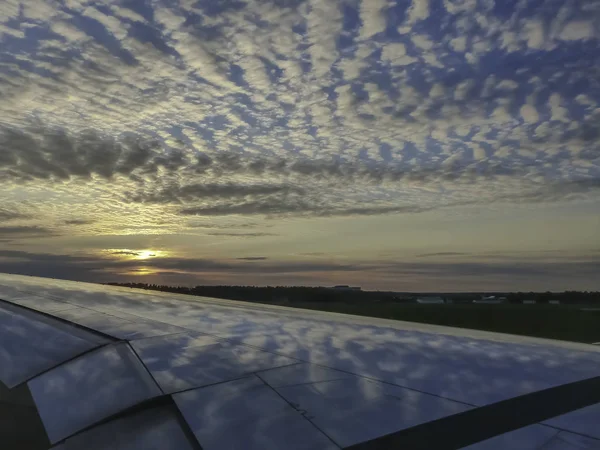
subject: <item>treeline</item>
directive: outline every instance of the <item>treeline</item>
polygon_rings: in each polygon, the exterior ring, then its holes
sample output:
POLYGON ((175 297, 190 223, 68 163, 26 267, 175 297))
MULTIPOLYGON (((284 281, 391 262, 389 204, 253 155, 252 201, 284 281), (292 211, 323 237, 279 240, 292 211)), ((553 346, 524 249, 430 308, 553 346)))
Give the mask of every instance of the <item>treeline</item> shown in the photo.
POLYGON ((366 300, 391 300, 392 296, 388 293, 369 292, 345 290, 339 290, 321 287, 285 286, 269 286, 265 287, 245 286, 199 286, 193 287, 171 286, 141 283, 107 283, 113 285, 192 295, 221 298, 235 300, 257 302, 280 303, 305 301, 312 302, 354 302, 366 300))
POLYGON ((507 294, 506 296, 509 303, 522 303, 525 301, 535 301, 535 303, 547 304, 553 301, 558 301, 562 304, 600 304, 600 292, 596 291, 566 291, 561 293, 547 292, 529 292, 525 293, 521 292, 507 294))
MULTIPOLYGON (((265 287, 245 286, 198 286, 194 287, 174 286, 140 283, 107 283, 112 285, 200 296, 212 297, 243 301, 273 303, 279 304, 305 302, 328 303, 332 302, 349 303, 378 302, 405 303, 413 303, 420 297, 433 295, 422 293, 400 293, 380 291, 365 291, 336 289, 320 287, 290 286, 269 286, 265 287)), ((540 304, 546 304, 557 301, 563 304, 593 304, 600 305, 600 292, 576 291, 566 291, 561 293, 551 292, 535 292, 491 293, 493 295, 506 298, 507 303, 517 304, 533 302, 540 304)), ((442 293, 436 295, 455 303, 470 303, 490 293, 442 293)))

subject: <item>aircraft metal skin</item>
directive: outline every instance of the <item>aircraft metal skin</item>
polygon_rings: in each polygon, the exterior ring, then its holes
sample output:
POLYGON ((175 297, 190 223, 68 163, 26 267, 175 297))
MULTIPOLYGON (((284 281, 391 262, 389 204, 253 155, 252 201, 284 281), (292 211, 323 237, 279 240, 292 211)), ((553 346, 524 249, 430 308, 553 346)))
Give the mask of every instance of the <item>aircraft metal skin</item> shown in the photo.
POLYGON ((527 450, 600 449, 600 346, 257 304, 59 280, 0 274, 0 386, 18 390, 27 387, 51 448, 64 450, 143 449, 282 449, 303 450, 408 448, 412 449, 527 450))

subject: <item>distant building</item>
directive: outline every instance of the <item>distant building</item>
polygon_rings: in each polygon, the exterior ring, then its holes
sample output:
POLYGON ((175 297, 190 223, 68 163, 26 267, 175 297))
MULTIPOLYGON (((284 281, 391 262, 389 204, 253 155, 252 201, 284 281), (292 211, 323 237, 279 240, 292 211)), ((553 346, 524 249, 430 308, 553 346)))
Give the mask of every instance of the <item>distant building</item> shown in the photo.
POLYGON ((504 297, 488 296, 482 296, 482 298, 477 300, 474 300, 473 303, 478 304, 500 304, 505 302, 506 298, 504 297))
POLYGON ((432 296, 430 297, 421 297, 416 299, 417 303, 422 304, 443 304, 445 300, 441 297, 437 296, 432 296))
POLYGON ((336 285, 338 286, 334 286, 332 289, 340 290, 353 291, 360 291, 363 289, 360 287, 354 287, 346 285, 336 285))

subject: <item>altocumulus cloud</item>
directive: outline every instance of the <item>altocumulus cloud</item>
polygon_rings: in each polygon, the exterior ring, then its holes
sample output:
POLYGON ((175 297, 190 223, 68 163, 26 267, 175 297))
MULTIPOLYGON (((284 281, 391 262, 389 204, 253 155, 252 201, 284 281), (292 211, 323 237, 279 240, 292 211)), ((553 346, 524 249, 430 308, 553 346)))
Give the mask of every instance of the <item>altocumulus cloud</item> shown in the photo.
POLYGON ((67 190, 74 182, 82 192, 106 185, 98 202, 153 205, 177 214, 356 215, 420 212, 446 206, 475 203, 556 201, 597 198, 600 173, 597 145, 600 91, 599 78, 588 75, 598 67, 600 18, 584 2, 548 4, 546 8, 528 8, 525 0, 508 12, 487 1, 460 2, 449 0, 434 8, 426 1, 398 2, 363 0, 343 5, 334 1, 221 3, 172 1, 135 4, 118 0, 99 3, 72 0, 67 6, 51 0, 4 1, 0 7, 0 43, 6 50, 0 63, 0 183, 27 189, 34 185, 67 190))

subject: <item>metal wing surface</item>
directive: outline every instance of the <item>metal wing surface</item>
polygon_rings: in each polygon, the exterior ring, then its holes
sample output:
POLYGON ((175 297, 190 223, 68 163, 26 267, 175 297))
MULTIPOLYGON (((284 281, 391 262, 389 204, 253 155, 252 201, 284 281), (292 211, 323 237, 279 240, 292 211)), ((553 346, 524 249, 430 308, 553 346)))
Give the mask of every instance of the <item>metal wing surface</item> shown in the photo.
POLYGON ((208 449, 456 449, 483 450, 508 449, 600 449, 600 350, 598 346, 239 302, 48 279, 0 274, 0 400, 23 408, 39 422, 45 438, 30 440, 55 449, 208 449))

